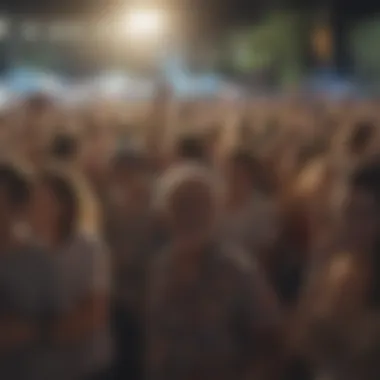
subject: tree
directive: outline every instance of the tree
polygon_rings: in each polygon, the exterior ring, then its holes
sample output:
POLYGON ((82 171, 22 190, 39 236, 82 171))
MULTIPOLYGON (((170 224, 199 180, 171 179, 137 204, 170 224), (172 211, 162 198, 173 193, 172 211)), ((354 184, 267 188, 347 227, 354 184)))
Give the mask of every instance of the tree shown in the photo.
POLYGON ((276 12, 268 15, 259 24, 245 28, 235 33, 230 37, 230 49, 232 60, 232 64, 236 70, 244 73, 248 73, 263 70, 271 67, 275 67, 281 81, 288 82, 296 81, 301 73, 302 59, 302 45, 300 35, 301 31, 300 14, 291 12, 276 12))
POLYGON ((354 28, 349 36, 349 41, 353 55, 354 66, 357 73, 362 79, 367 79, 368 81, 379 80, 380 78, 380 51, 378 48, 378 42, 380 39, 380 18, 363 21, 354 28))

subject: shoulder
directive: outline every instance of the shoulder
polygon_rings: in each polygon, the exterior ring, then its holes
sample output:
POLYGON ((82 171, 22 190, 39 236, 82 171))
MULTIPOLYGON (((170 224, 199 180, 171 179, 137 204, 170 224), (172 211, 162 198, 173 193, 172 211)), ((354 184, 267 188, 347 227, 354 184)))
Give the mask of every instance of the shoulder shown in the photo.
POLYGON ((28 242, 17 248, 7 256, 10 261, 15 261, 22 260, 26 263, 27 262, 32 262, 41 264, 45 262, 47 263, 52 262, 51 257, 46 249, 37 244, 31 243, 28 242))
POLYGON ((249 274, 254 272, 258 270, 258 265, 255 259, 246 251, 238 246, 231 244, 226 244, 220 247, 220 253, 219 257, 223 262, 226 265, 234 272, 240 274, 249 274))
POLYGON ((70 253, 75 256, 77 260, 83 259, 81 260, 98 261, 106 261, 109 255, 108 250, 106 243, 99 238, 91 234, 85 233, 81 233, 76 235, 72 238, 68 244, 66 253, 70 255, 70 253))
POLYGON ((255 193, 253 196, 249 206, 249 208, 251 212, 256 214, 267 218, 269 217, 273 217, 277 214, 279 213, 279 204, 275 200, 268 196, 259 193, 255 193))
POLYGON ((1 264, 2 270, 14 273, 20 273, 20 270, 26 276, 37 281, 50 275, 57 269, 54 258, 49 252, 38 245, 30 242, 19 247, 4 257, 5 261, 1 264))
POLYGON ((96 235, 84 232, 81 232, 72 237, 69 243, 69 246, 72 247, 90 250, 97 250, 106 249, 106 245, 103 240, 96 236, 96 235))

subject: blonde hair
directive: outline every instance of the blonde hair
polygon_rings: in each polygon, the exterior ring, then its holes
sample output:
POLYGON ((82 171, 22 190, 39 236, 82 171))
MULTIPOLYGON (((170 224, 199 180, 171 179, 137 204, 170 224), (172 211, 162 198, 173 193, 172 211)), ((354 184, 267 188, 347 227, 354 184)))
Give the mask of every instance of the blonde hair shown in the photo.
POLYGON ((78 207, 78 220, 75 228, 80 232, 82 232, 90 236, 97 236, 100 231, 100 218, 101 216, 99 202, 93 190, 85 177, 71 168, 70 165, 63 165, 56 164, 48 166, 52 169, 54 168, 56 172, 60 173, 70 181, 77 195, 78 207))

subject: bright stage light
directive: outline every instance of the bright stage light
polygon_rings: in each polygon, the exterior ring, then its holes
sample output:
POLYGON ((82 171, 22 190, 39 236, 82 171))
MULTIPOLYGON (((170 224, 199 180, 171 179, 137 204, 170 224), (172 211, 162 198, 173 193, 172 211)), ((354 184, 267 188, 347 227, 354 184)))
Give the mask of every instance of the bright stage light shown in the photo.
POLYGON ((166 21, 163 13, 159 10, 152 9, 150 10, 139 10, 131 11, 122 22, 122 32, 128 37, 134 39, 150 39, 154 38, 161 37, 164 32, 166 28, 166 21))

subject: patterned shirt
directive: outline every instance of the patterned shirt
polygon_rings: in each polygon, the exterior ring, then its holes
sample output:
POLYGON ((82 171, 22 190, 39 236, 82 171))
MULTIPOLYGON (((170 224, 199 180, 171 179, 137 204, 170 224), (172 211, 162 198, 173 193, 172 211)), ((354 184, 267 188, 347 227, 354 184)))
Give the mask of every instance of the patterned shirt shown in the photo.
POLYGON ((255 332, 260 329, 271 327, 277 322, 278 315, 274 299, 258 269, 247 255, 227 246, 215 245, 206 252, 199 266, 196 276, 186 282, 176 267, 176 262, 172 254, 168 251, 159 256, 153 267, 148 295, 147 336, 147 379, 152 380, 188 380, 215 379, 222 380, 243 378, 249 364, 254 357, 255 345, 255 332))

